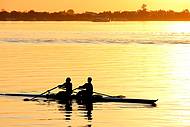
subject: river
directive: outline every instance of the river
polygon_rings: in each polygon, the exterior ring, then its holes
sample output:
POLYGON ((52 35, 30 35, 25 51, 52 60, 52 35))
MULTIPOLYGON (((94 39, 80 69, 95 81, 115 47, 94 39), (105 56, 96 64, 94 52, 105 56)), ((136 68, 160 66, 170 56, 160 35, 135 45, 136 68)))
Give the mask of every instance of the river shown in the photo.
MULTIPOLYGON (((140 104, 118 103, 94 103, 90 112, 85 105, 80 105, 74 102, 70 105, 61 104, 57 102, 44 100, 34 101, 23 101, 24 97, 14 97, 0 96, 0 102, 1 106, 0 111, 0 125, 7 127, 19 126, 20 127, 60 127, 64 126, 69 127, 100 127, 107 126, 114 127, 118 126, 139 127, 184 127, 189 126, 190 108, 189 89, 190 79, 190 35, 190 22, 92 22, 75 22, 0 22, 0 93, 41 93, 64 82, 67 77, 71 77, 74 88, 85 83, 89 75, 93 78, 94 91, 111 95, 122 95, 131 98, 159 99, 156 107, 140 104)), ((58 90, 52 91, 57 92, 58 90)))

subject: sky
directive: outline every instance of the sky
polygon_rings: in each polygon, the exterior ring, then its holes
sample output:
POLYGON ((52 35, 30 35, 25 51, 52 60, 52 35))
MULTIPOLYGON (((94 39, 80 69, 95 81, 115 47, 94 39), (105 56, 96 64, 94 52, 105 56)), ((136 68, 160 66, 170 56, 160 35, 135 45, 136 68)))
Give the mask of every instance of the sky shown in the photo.
POLYGON ((181 11, 185 9, 189 9, 190 11, 190 0, 0 0, 0 10, 5 9, 3 10, 10 11, 14 10, 19 11, 27 11, 31 10, 40 11, 46 11, 51 12, 62 11, 70 9, 73 9, 75 12, 80 13, 87 11, 97 12, 108 11, 127 11, 125 10, 131 11, 135 10, 140 9, 142 4, 147 4, 147 8, 150 10, 157 10, 161 9, 168 10, 181 11))

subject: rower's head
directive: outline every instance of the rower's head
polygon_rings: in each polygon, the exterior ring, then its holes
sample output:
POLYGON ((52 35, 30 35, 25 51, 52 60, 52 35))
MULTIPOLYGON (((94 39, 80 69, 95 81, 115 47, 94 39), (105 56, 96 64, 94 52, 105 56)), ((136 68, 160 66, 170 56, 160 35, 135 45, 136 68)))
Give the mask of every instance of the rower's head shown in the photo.
POLYGON ((91 83, 92 79, 91 77, 88 77, 88 83, 91 83))
POLYGON ((70 79, 72 78, 68 77, 66 78, 66 82, 70 83, 69 82, 72 80, 70 79))

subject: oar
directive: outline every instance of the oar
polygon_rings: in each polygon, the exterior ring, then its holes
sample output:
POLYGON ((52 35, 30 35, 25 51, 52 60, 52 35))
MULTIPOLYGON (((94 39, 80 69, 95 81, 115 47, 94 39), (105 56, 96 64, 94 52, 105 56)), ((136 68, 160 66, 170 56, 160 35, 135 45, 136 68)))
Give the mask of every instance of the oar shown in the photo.
POLYGON ((78 87, 72 90, 73 91, 80 88, 78 87))
POLYGON ((32 97, 34 98, 28 99, 27 98, 23 100, 25 101, 34 100, 36 98, 41 96, 46 93, 51 91, 57 88, 58 86, 55 87, 50 89, 44 92, 39 95, 32 97))
POLYGON ((101 95, 110 97, 115 98, 123 98, 126 97, 121 95, 117 96, 113 96, 101 93, 97 92, 93 92, 93 93, 101 95))

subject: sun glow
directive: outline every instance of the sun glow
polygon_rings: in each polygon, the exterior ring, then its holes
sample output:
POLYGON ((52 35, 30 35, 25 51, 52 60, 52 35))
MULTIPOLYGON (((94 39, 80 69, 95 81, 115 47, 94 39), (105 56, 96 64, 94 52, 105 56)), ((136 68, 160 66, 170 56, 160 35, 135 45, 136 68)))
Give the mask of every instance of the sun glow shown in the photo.
POLYGON ((180 33, 185 32, 186 33, 190 33, 190 22, 184 22, 178 23, 180 22, 173 24, 172 24, 169 29, 174 32, 180 33))
POLYGON ((187 80, 185 79, 190 79, 189 77, 190 75, 190 60, 189 53, 190 55, 189 46, 185 45, 178 45, 172 53, 174 54, 171 57, 171 65, 173 69, 171 70, 173 70, 172 72, 173 76, 175 76, 177 80, 178 78, 182 79, 187 80), (182 49, 184 50, 181 50, 182 49))
MULTIPOLYGON (((190 62, 189 53, 190 55, 189 46, 187 45, 177 45, 176 47, 172 48, 170 57, 169 62, 170 72, 172 88, 172 94, 171 92, 172 98, 181 98, 185 99, 185 98, 189 99, 190 93, 189 95, 190 86, 189 88, 190 80, 190 62)), ((190 105, 190 103, 189 102, 185 103, 177 102, 181 105, 190 105)))

